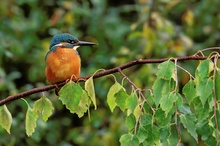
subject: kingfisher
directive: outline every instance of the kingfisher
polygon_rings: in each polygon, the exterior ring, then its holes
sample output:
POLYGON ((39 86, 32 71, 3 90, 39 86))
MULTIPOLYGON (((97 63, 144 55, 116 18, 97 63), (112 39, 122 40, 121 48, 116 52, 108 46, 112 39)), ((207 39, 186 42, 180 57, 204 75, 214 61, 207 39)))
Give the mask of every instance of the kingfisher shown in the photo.
POLYGON ((79 78, 81 67, 81 61, 77 48, 81 46, 89 46, 96 45, 96 43, 83 41, 79 41, 77 38, 72 35, 68 33, 62 33, 54 36, 51 41, 50 44, 49 50, 45 56, 46 64, 45 74, 47 79, 50 83, 57 83, 66 80, 70 79, 75 80, 79 78))

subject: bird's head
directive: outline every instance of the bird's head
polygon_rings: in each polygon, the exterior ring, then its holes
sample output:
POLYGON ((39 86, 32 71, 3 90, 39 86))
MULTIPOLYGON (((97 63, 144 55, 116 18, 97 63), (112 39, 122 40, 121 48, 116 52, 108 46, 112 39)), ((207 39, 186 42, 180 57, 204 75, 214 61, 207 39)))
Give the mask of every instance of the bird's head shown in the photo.
POLYGON ((55 46, 64 46, 70 48, 72 48, 76 50, 79 46, 85 46, 96 45, 96 43, 81 41, 80 41, 75 37, 72 35, 68 33, 60 33, 62 34, 58 34, 54 36, 50 43, 50 49, 55 46))

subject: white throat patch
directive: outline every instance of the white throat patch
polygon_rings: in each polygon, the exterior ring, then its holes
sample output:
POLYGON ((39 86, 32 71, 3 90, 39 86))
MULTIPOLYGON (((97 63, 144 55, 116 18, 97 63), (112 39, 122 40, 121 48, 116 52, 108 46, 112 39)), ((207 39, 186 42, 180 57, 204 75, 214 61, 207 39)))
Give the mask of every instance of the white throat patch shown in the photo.
POLYGON ((80 46, 74 46, 73 49, 75 50, 80 46))
MULTIPOLYGON (((65 44, 60 43, 58 44, 54 45, 56 46, 63 46, 65 44)), ((73 46, 74 51, 75 50, 79 47, 81 46, 73 46)))

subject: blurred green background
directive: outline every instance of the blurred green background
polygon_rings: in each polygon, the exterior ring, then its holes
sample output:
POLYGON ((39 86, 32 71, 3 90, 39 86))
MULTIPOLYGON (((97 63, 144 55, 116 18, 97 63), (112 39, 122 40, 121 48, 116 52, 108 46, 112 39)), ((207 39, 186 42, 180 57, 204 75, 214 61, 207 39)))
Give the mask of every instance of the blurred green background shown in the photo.
MULTIPOLYGON (((136 59, 176 57, 190 55, 201 49, 220 45, 220 14, 219 10, 220 4, 220 0, 190 0, 186 1, 176 0, 73 0, 66 1, 56 0, 1 0, 0 6, 0 99, 4 99, 8 96, 36 87, 41 87, 47 85, 44 73, 45 65, 45 55, 49 48, 49 44, 52 37, 58 33, 67 32, 72 34, 81 40, 88 41, 97 42, 99 46, 91 47, 84 47, 78 49, 82 59, 82 71, 81 76, 85 75, 92 74, 99 69, 108 69, 136 59)), ((62 146, 77 145, 89 145, 108 146, 119 145, 119 137, 128 131, 125 125, 125 115, 118 108, 112 114, 107 106, 106 99, 107 93, 110 87, 114 82, 112 78, 106 76, 95 80, 95 87, 98 105, 98 109, 91 108, 91 120, 89 121, 87 113, 83 118, 79 119, 75 114, 71 114, 61 103, 53 91, 44 93, 52 102, 55 109, 53 114, 45 124, 42 120, 38 120, 36 130, 31 137, 27 137, 25 133, 25 116, 27 108, 25 104, 22 100, 17 100, 7 105, 13 117, 13 121, 10 136, 4 129, 0 128, 0 145, 5 145, 9 146, 14 145, 58 145, 62 146)), ((125 70, 124 73, 141 88, 147 89, 151 88, 154 80, 157 69, 156 65, 149 64, 149 65, 136 66, 125 70)), ((182 132, 182 143, 185 145, 196 145, 195 141, 184 129, 182 132)), ((195 67, 193 62, 185 62, 182 66, 193 73, 195 67)), ((35 100, 42 96, 42 93, 32 95, 27 98, 28 102, 32 105, 35 100)), ((180 74, 180 81, 183 85, 188 79, 188 75, 180 74)), ((131 89, 127 82, 123 82, 128 94, 131 89)), ((116 72, 117 80, 121 83, 122 77, 116 72)))

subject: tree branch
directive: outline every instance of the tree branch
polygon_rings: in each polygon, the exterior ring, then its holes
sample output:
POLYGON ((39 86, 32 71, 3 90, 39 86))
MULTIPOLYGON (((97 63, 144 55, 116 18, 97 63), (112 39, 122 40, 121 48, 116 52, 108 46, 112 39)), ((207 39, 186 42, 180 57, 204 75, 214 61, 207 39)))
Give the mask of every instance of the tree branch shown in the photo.
MULTIPOLYGON (((108 75, 114 73, 118 72, 119 67, 121 70, 140 64, 158 63, 160 63, 168 60, 175 61, 175 58, 177 61, 192 60, 204 60, 208 58, 207 56, 186 56, 184 57, 172 58, 154 59, 141 59, 132 61, 124 64, 118 67, 117 67, 100 72, 96 73, 93 77, 93 78, 97 78, 108 75)), ((45 87, 34 88, 30 90, 19 93, 15 95, 8 96, 7 98, 0 100, 0 106, 1 106, 8 103, 18 99, 26 97, 33 94, 45 91, 48 91, 57 87, 61 87, 67 83, 65 81, 63 82, 51 85, 43 86, 45 87)), ((84 81, 91 77, 91 75, 89 75, 81 77, 79 81, 84 81)))

